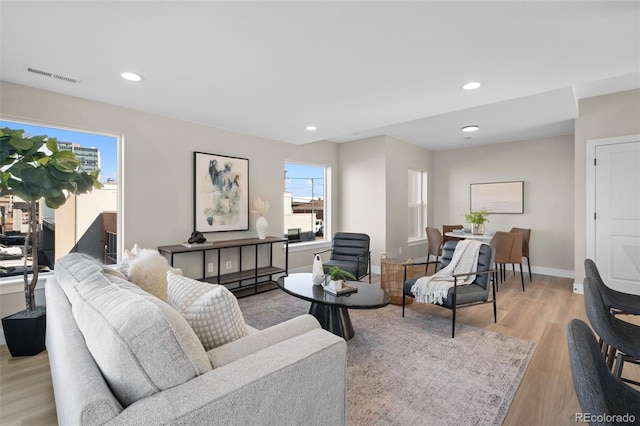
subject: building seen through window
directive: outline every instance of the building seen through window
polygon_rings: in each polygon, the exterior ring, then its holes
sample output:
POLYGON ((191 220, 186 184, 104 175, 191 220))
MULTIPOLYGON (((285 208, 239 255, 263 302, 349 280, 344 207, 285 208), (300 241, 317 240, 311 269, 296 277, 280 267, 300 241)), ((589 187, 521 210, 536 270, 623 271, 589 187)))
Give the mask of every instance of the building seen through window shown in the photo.
POLYGON ((299 242, 325 240, 328 227, 325 202, 326 198, 326 183, 327 167, 287 162, 285 166, 284 221, 285 236, 292 242, 299 242))
MULTIPOLYGON (((81 252, 107 263, 117 263, 117 215, 118 203, 117 160, 118 137, 28 124, 4 120, 0 120, 0 127, 24 130, 27 136, 35 136, 44 135, 57 138, 58 149, 62 151, 72 151, 80 162, 80 171, 91 172, 100 168, 100 180, 105 186, 101 189, 94 189, 89 193, 76 196, 72 195, 63 206, 55 210, 48 208, 42 200, 37 206, 37 212, 39 228, 36 237, 40 240, 39 264, 53 268, 56 259, 70 252, 81 252)), ((22 272, 24 244, 28 223, 28 214, 25 202, 16 196, 0 197, 0 277, 16 275, 22 272)), ((30 247, 26 256, 30 257, 30 247)))

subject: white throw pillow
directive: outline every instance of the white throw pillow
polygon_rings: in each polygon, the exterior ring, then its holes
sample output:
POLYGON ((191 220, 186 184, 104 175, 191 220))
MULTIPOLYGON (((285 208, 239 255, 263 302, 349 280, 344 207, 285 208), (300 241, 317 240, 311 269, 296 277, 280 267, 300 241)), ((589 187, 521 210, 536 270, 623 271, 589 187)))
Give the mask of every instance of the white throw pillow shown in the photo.
POLYGON ((131 261, 129 270, 128 279, 139 287, 162 300, 167 302, 167 273, 171 268, 166 258, 154 249, 140 249, 138 255, 131 261))
POLYGON ((191 326, 206 350, 212 349, 248 335, 248 331, 236 298, 225 286, 205 283, 182 276, 169 271, 167 275, 168 289, 168 303, 175 309, 180 312, 191 326))
POLYGON ((134 243, 132 250, 125 250, 120 259, 118 263, 118 269, 124 276, 128 277, 129 275, 131 263, 138 256, 140 249, 138 245, 134 243))

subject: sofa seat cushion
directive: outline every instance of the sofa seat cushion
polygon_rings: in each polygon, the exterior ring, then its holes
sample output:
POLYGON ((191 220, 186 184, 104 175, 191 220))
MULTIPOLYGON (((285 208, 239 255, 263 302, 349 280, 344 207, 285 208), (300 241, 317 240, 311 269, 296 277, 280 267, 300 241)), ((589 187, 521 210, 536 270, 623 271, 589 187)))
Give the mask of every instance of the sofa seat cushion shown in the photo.
POLYGON ((206 350, 210 350, 246 336, 249 334, 236 298, 227 288, 221 285, 204 283, 169 271, 167 275, 169 300, 190 324, 206 350))
POLYGON ((184 383, 212 369, 204 348, 191 328, 181 315, 166 303, 152 296, 133 285, 113 275, 105 275, 100 267, 95 273, 85 274, 86 269, 94 270, 95 261, 74 253, 60 258, 56 264, 55 272, 57 280, 66 279, 65 293, 74 293, 73 297, 68 297, 72 304, 73 315, 83 335, 87 346, 107 383, 118 400, 125 407, 140 399, 184 383))

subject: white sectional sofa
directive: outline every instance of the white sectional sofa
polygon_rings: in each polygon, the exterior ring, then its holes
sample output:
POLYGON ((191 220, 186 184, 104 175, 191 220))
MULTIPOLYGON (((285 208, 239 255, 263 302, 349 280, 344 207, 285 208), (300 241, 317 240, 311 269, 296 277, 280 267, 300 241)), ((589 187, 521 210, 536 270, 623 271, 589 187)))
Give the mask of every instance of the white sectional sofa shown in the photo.
POLYGON ((171 306, 110 272, 94 260, 79 254, 69 254, 56 262, 55 275, 48 280, 45 287, 47 304, 47 342, 59 425, 150 425, 173 424, 208 425, 338 425, 346 423, 346 341, 322 329, 312 316, 304 315, 262 331, 252 329, 247 336, 206 352, 190 326, 171 306))

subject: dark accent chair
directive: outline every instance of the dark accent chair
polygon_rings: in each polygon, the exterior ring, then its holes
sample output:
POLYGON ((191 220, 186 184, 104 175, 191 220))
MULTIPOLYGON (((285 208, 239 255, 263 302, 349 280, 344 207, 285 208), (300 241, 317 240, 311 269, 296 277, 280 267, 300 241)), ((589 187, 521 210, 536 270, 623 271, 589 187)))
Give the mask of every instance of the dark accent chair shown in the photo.
POLYGON ((371 277, 370 270, 371 266, 370 249, 370 237, 366 234, 359 233, 337 232, 332 241, 332 247, 333 248, 315 253, 314 255, 331 251, 330 260, 323 262, 323 269, 326 275, 332 267, 336 266, 354 275, 358 281, 368 275, 369 277, 369 283, 371 283, 371 277))
MULTIPOLYGON (((474 306, 489 303, 493 303, 494 322, 497 322, 497 311, 495 286, 491 285, 493 275, 496 270, 490 269, 494 263, 495 250, 484 243, 480 249, 475 280, 471 284, 459 285, 457 282, 459 278, 463 278, 470 274, 460 274, 454 275, 454 286, 450 288, 447 297, 440 306, 452 310, 452 333, 451 337, 454 338, 455 334, 456 309, 474 306), (492 299, 489 299, 490 289, 492 292, 492 299)), ((440 269, 445 268, 452 260, 455 248, 459 241, 447 241, 443 246, 440 264, 440 269)), ((402 315, 404 318, 405 304, 405 297, 414 297, 410 290, 418 278, 412 278, 404 281, 402 304, 402 315)), ((426 262, 429 264, 435 262, 426 262)))
MULTIPOLYGON (((578 319, 572 319, 567 326, 567 335, 570 364, 575 392, 583 412, 596 416, 618 415, 622 416, 626 415, 634 417, 636 422, 640 419, 640 392, 628 386, 612 374, 605 363, 602 357, 594 336, 588 325, 578 319)), ((600 422, 591 422, 590 424, 604 425, 619 424, 614 421, 608 421, 604 420, 600 422)))
MULTIPOLYGON (((608 362, 613 368, 614 375, 624 381, 640 386, 640 382, 635 381, 630 379, 622 378, 622 370, 625 362, 630 362, 638 364, 640 360, 640 326, 618 319, 611 313, 609 308, 606 304, 599 288, 593 283, 589 277, 585 277, 584 282, 584 300, 586 313, 590 323, 595 332, 600 336, 605 345, 610 345, 613 349, 612 353, 615 353, 615 366, 612 360, 608 362)), ((604 355, 607 355, 608 350, 604 349, 604 355)))

